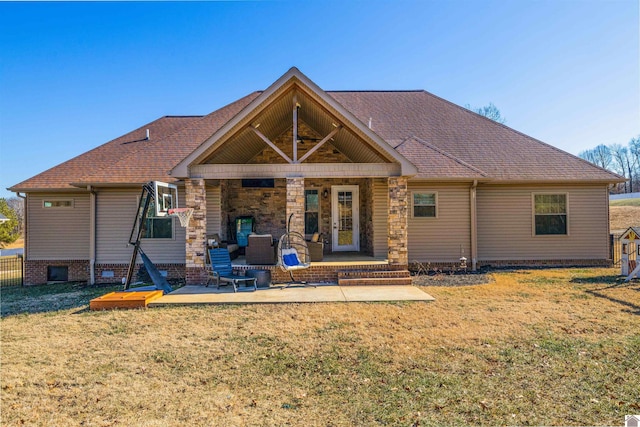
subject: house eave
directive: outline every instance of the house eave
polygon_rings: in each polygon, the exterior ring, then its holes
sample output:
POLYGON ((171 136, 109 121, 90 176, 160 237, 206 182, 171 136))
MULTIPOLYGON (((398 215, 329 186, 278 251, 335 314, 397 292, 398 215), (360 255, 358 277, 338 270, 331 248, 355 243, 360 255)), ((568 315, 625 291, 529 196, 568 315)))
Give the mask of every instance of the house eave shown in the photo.
POLYGON ((471 183, 475 182, 480 183, 486 183, 491 182, 491 178, 481 177, 430 177, 428 178, 424 177, 414 176, 408 179, 410 183, 426 182, 431 183, 471 183))
POLYGON ((551 179, 547 180, 543 179, 492 179, 484 183, 494 185, 606 185, 624 182, 626 180, 616 180, 594 179, 590 180, 582 179, 551 179))
POLYGON ((73 187, 58 188, 36 187, 10 187, 6 190, 16 193, 23 193, 27 194, 32 193, 61 193, 78 192, 79 190, 83 190, 83 188, 73 187))
POLYGON ((349 178, 401 176, 402 172, 401 166, 396 163, 310 163, 312 164, 304 163, 300 164, 208 164, 194 165, 189 168, 189 173, 192 178, 211 179, 238 179, 261 178, 289 178, 293 177, 312 178, 349 178))

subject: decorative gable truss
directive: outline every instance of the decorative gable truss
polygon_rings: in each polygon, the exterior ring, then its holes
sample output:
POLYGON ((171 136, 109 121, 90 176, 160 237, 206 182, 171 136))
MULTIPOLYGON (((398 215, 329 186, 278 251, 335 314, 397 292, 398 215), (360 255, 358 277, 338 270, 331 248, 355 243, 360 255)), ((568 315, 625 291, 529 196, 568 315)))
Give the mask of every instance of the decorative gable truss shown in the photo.
POLYGON ((175 178, 231 179, 268 177, 273 178, 300 177, 370 177, 411 176, 417 172, 415 166, 296 69, 292 68, 283 76, 173 169, 171 173, 175 178), (277 154, 273 156, 264 155, 268 152, 277 154))

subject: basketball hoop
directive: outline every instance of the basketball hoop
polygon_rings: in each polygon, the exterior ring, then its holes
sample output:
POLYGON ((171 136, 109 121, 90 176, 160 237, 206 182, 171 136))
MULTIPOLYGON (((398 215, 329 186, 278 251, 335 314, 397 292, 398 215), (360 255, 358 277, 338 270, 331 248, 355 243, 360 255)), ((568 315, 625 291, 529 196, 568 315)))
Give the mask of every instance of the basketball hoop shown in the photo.
POLYGON ((187 227, 194 210, 193 208, 175 208, 168 210, 168 214, 173 216, 177 216, 180 221, 181 227, 187 227))

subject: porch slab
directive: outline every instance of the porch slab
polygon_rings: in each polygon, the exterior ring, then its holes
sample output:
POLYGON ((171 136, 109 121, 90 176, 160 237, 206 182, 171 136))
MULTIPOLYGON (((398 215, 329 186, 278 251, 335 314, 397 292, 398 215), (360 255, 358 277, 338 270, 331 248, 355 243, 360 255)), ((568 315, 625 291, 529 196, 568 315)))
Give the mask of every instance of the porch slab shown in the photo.
POLYGON ((218 290, 214 287, 194 286, 186 286, 149 303, 149 307, 174 305, 209 304, 256 304, 289 303, 340 302, 410 301, 433 301, 434 297, 414 286, 371 286, 343 287, 335 285, 325 285, 321 284, 316 287, 292 287, 283 289, 276 287, 249 292, 241 288, 236 294, 226 288, 218 290))

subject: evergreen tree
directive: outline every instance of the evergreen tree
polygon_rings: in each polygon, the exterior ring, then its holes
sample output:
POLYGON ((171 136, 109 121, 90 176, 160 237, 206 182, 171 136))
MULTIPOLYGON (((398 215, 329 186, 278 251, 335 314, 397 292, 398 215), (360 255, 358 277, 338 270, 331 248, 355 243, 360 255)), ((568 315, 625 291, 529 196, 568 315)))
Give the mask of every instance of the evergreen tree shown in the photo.
POLYGON ((20 235, 18 216, 13 209, 11 209, 4 198, 0 198, 0 213, 5 216, 8 220, 0 223, 0 247, 15 242, 20 235))

